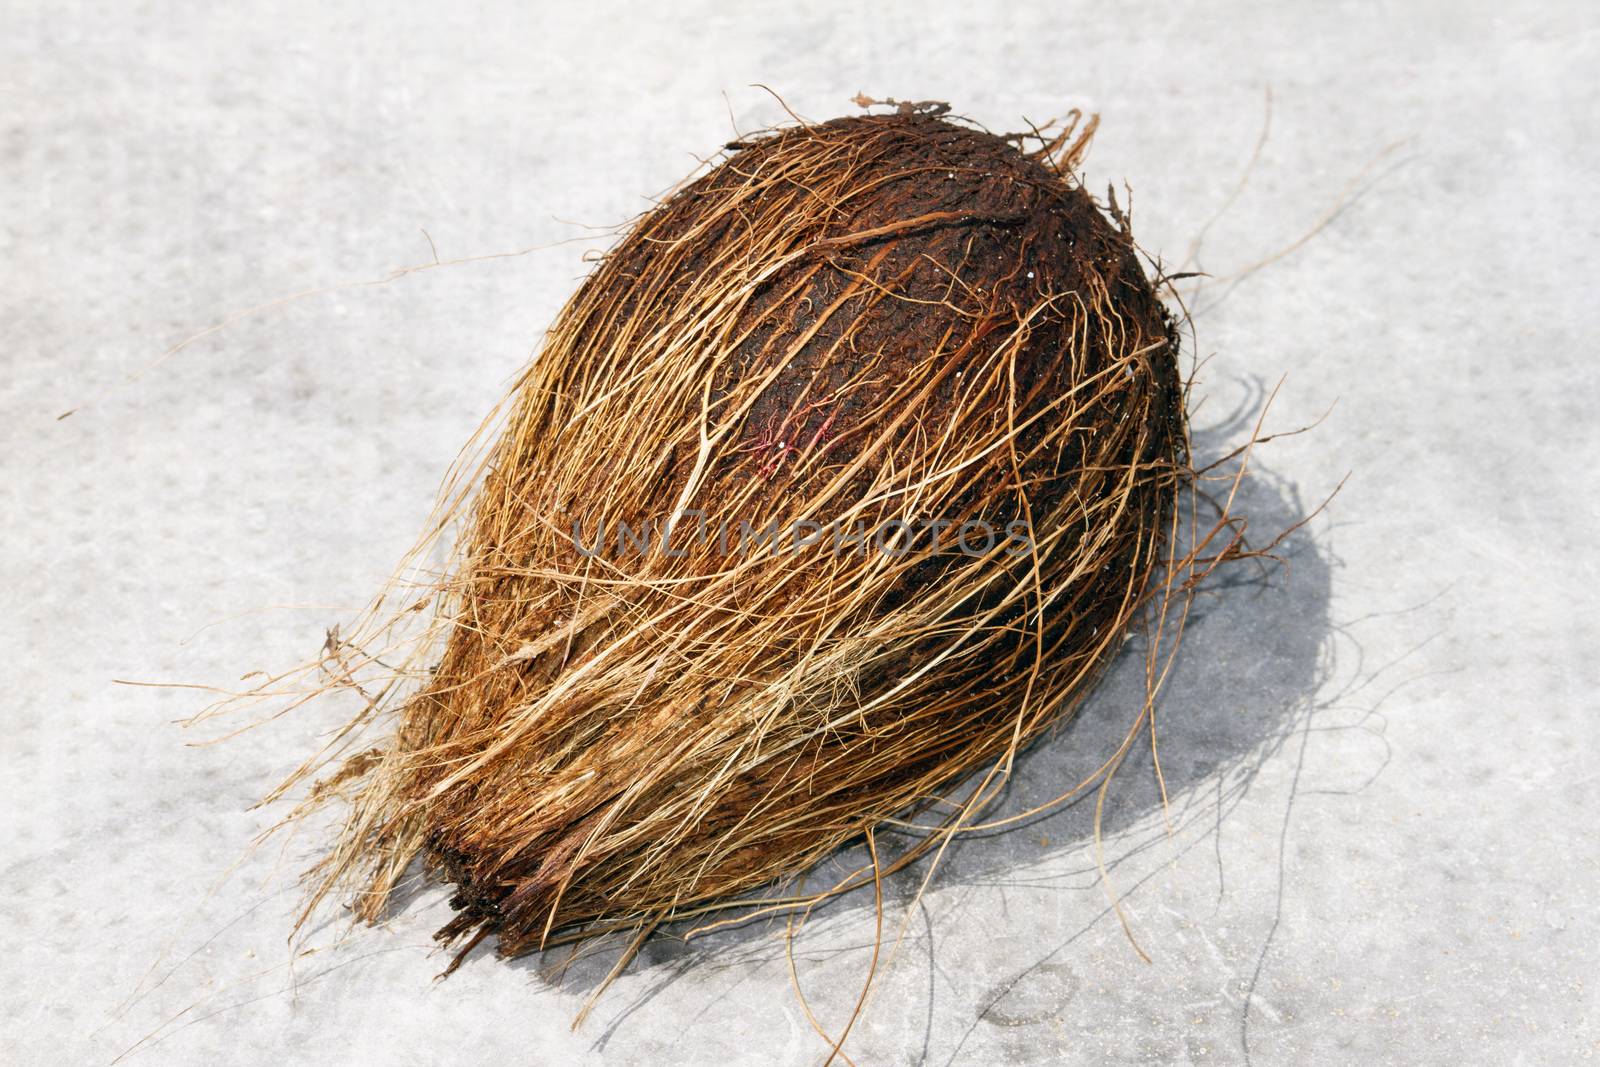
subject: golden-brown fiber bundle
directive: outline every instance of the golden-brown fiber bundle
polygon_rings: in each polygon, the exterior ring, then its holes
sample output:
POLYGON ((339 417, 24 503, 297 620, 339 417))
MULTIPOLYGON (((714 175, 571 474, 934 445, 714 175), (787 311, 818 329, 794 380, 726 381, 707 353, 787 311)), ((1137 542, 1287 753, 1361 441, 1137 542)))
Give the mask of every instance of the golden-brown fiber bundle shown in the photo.
MULTIPOLYGON (((318 871, 317 895, 352 890, 358 915, 374 920, 414 860, 455 885, 456 918, 440 935, 470 945, 493 933, 502 953, 714 911, 802 872, 840 846, 934 801, 973 770, 991 770, 970 793, 937 809, 936 826, 894 863, 922 854, 976 819, 1023 746, 1072 711, 1145 608, 1171 595, 1178 496, 1190 477, 1176 331, 1141 269, 1124 218, 1103 212, 1070 175, 1093 123, 1036 148, 903 106, 899 111, 785 128, 729 145, 726 159, 639 219, 574 295, 516 387, 504 428, 475 481, 452 567, 438 588, 424 667, 376 692, 330 751, 346 760, 311 796, 349 801, 342 837, 318 871)), ((379 658, 355 645, 337 675, 379 658)), ((888 860, 839 888, 871 882, 888 860)))

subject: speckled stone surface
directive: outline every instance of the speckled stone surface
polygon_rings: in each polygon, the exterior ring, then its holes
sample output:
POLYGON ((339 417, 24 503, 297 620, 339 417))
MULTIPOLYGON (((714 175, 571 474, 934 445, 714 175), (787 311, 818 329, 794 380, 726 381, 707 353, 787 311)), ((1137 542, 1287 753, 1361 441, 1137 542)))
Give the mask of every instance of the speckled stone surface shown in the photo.
MULTIPOLYGON (((1160 707, 1161 752, 1173 803, 1164 821, 1146 756, 1125 766, 1111 795, 1103 852, 1145 964, 1108 908, 1084 803, 1011 833, 961 842, 915 904, 915 878, 886 888, 886 930, 901 938, 844 1050, 858 1063, 1572 1064, 1599 1050, 1594 894, 1600 875, 1595 563, 1600 332, 1596 30, 1584 4, 1213 3, 1169 5, 795 4, 755 11, 729 5, 319 3, 0 5, 0 366, 5 692, 0 1062, 20 1064, 518 1063, 810 1064, 826 1057, 791 988, 781 925, 649 947, 575 1033, 568 1027, 606 961, 582 960, 557 984, 546 961, 472 960, 443 984, 428 938, 447 912, 440 892, 419 894, 387 927, 346 937, 335 916, 295 955, 284 942, 316 831, 247 850, 278 813, 250 808, 348 709, 321 706, 218 745, 226 724, 183 731, 203 692, 118 685, 114 679, 215 684, 298 661, 375 590, 419 529, 439 479, 585 270, 588 229, 632 216, 732 133, 786 118, 762 81, 811 118, 848 112, 853 93, 941 99, 997 130, 1085 105, 1104 117, 1087 169, 1092 187, 1128 182, 1137 236, 1172 263, 1203 235, 1199 265, 1220 278, 1197 300, 1199 440, 1214 455, 1239 442, 1281 375, 1268 429, 1325 423, 1264 447, 1244 501, 1255 531, 1282 529, 1352 475, 1333 505, 1285 545, 1289 568, 1246 572, 1204 598, 1160 707), (325 291, 234 318, 242 310, 432 261, 541 250, 325 291), (1270 86, 1271 130, 1245 188, 1230 202, 1262 129, 1270 86), (170 345, 233 318, 156 366, 170 345)), ((836 1033, 858 996, 870 956, 875 910, 864 896, 818 913, 795 944, 799 978, 816 1017, 836 1033)), ((1006 803, 1022 806, 1057 793, 1113 747, 1142 684, 1130 660, 1074 722, 1024 760, 1006 803)))

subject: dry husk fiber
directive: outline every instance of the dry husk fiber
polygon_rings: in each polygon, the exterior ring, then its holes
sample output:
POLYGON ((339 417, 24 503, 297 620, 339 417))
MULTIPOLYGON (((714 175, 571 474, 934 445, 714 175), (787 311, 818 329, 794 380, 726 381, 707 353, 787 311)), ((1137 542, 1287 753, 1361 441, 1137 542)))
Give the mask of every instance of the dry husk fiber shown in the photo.
MULTIPOLYGON (((1135 624, 1172 628, 1170 605, 1235 544, 1200 555, 1228 518, 1179 553, 1180 496, 1192 487, 1176 326, 1146 276, 1114 198, 1102 209, 1072 175, 1094 123, 1075 115, 1058 135, 996 136, 923 107, 774 129, 730 144, 721 160, 637 220, 570 299, 506 403, 495 441, 457 471, 432 537, 451 520, 461 527, 448 568, 407 605, 386 594, 347 641, 330 634, 319 686, 358 692, 363 709, 276 794, 316 779, 296 816, 336 798, 346 804, 338 840, 314 873, 312 902, 347 896, 360 918, 377 920, 414 863, 454 885, 457 916, 439 935, 467 950, 492 933, 503 955, 693 916, 715 920, 767 890, 765 911, 808 906, 818 895, 781 895, 797 876, 852 839, 872 844, 873 864, 821 895, 866 885, 978 824, 1022 747, 1073 711, 1135 624), (921 827, 909 848, 881 858, 871 832, 884 824, 921 827), (658 533, 650 550, 614 542, 619 526, 658 533), (975 522, 1025 535, 956 542, 975 522), (387 639, 421 618, 399 659, 387 639), (853 544, 841 531, 877 532, 853 544)), ((1101 770, 1109 774, 1150 712, 1129 709, 1129 739, 1101 770)), ((1152 699, 1162 671, 1151 653, 1152 699)))

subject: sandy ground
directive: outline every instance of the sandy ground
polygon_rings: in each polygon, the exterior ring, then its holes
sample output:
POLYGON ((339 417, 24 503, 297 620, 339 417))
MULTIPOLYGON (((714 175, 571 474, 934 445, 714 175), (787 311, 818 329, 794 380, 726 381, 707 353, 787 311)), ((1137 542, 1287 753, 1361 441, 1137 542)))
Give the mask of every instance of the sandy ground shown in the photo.
MULTIPOLYGON (((731 134, 786 117, 762 81, 811 118, 847 112, 855 92, 938 99, 998 130, 1086 105, 1104 116, 1088 180, 1128 184, 1141 243, 1175 262, 1203 235, 1199 264, 1219 278, 1198 301, 1200 442, 1214 454, 1243 438, 1267 391, 1286 375, 1267 428, 1290 429, 1335 409, 1315 432, 1264 447, 1246 504, 1262 532, 1291 523, 1351 474, 1335 504, 1286 546, 1292 564, 1207 595, 1160 711, 1172 808, 1164 821, 1146 761, 1126 769, 1109 811, 1106 859, 1146 965, 1107 906, 1083 804, 1011 834, 964 842, 914 904, 914 881, 888 888, 887 921, 901 945, 844 1050, 858 1063, 1573 1063, 1600 1050, 1594 960, 1600 958, 1595 583, 1597 396, 1596 29, 1583 4, 1190 3, 1174 5, 793 4, 754 14, 734 6, 320 3, 0 5, 0 302, 6 334, 0 381, 5 693, 0 1061, 15 1064, 446 1063, 805 1064, 825 1054, 791 988, 781 927, 648 948, 576 1033, 568 1025, 605 966, 582 960, 559 985, 543 962, 476 957, 446 983, 428 937, 447 912, 440 893, 422 894, 386 928, 354 934, 324 922, 302 955, 284 942, 314 832, 244 853, 279 813, 249 808, 346 710, 318 707, 215 746, 227 724, 183 731, 203 692, 117 685, 115 679, 219 684, 298 661, 375 590, 419 529, 439 479, 583 272, 590 227, 629 218, 731 134), (244 309, 430 262, 542 249, 325 291, 236 317, 244 309), (156 365, 168 347, 225 319, 229 323, 156 365), (1266 119, 1271 132, 1235 198, 1266 119)), ((818 1020, 837 1032, 865 977, 875 916, 868 898, 819 913, 795 944, 799 977, 818 1020)), ((1140 687, 1125 666, 1077 721, 1024 762, 1011 800, 1042 799, 1107 750, 1140 687)))

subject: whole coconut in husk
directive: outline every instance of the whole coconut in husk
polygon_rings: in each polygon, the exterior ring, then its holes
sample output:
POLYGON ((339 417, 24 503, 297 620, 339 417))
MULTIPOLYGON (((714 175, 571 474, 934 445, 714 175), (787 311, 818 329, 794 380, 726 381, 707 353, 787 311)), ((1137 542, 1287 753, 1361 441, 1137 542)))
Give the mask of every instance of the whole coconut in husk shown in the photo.
POLYGON ((1022 746, 1073 711, 1145 607, 1171 593, 1177 498, 1189 475, 1176 329, 1138 263, 1124 219, 1106 215, 1069 174, 1088 135, 1039 147, 908 109, 777 130, 730 145, 725 160, 641 217, 573 296, 517 385, 503 432, 480 472, 451 570, 438 587, 428 664, 413 690, 375 692, 339 745, 386 712, 393 730, 321 782, 311 801, 342 795, 350 804, 342 837, 320 869, 317 895, 353 888, 357 914, 374 920, 414 860, 455 885, 456 918, 440 935, 469 947, 492 932, 502 954, 713 911, 799 875, 838 847, 932 801, 976 769, 991 771, 967 797, 939 809, 935 829, 894 861, 902 864, 971 822, 1022 746))

